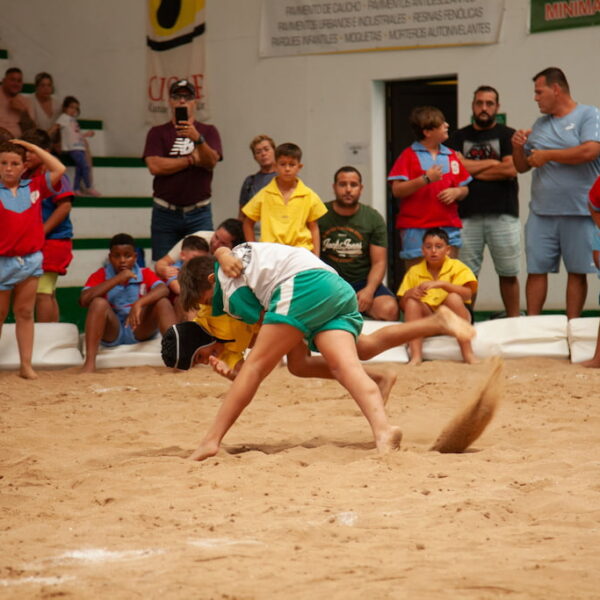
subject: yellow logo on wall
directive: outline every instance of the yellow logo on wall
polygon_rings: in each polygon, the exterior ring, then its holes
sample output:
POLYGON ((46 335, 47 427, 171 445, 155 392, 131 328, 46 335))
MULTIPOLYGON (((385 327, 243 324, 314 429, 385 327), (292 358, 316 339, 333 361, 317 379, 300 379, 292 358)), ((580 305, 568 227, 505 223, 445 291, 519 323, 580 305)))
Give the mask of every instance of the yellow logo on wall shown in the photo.
POLYGON ((188 43, 195 37, 202 35, 205 31, 205 21, 204 16, 205 0, 148 0, 148 26, 147 45, 154 51, 164 51, 188 43))

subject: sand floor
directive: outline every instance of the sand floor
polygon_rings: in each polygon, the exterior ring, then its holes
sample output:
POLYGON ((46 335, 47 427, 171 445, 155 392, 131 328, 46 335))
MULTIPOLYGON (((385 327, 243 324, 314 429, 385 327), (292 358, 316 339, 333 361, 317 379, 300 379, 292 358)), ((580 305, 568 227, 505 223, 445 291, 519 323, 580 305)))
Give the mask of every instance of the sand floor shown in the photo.
POLYGON ((316 599, 565 599, 600 598, 600 370, 590 371, 562 360, 526 359, 506 361, 504 398, 495 419, 468 452, 443 456, 427 449, 482 376, 486 367, 438 361, 417 368, 387 364, 399 374, 387 408, 392 420, 404 429, 402 450, 382 458, 375 453, 368 425, 346 393, 335 382, 296 379, 281 367, 272 374, 225 441, 224 452, 202 464, 184 460, 198 443, 230 383, 203 367, 179 375, 162 368, 113 369, 82 377, 74 369, 42 373, 36 382, 21 381, 14 373, 0 372, 0 598, 316 599))

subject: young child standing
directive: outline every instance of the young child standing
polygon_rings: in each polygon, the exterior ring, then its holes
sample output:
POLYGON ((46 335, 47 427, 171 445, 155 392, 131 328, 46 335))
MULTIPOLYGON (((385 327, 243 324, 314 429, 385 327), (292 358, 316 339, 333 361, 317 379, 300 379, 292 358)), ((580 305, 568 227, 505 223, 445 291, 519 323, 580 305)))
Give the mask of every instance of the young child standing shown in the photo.
MULTIPOLYGON (((67 175, 62 175, 58 193, 42 200, 42 214, 45 239, 44 246, 42 250, 43 258, 42 268, 44 273, 39 280, 35 305, 35 321, 40 322, 59 322, 59 307, 55 292, 59 275, 65 275, 72 258, 72 246, 73 228, 70 217, 72 206, 73 194, 67 175)), ((46 168, 40 158, 35 152, 27 151, 26 160, 26 178, 45 174, 46 168)), ((49 152, 52 145, 51 138, 46 131, 38 129, 24 135, 23 139, 49 152)))
POLYGON ((275 151, 276 170, 277 174, 274 179, 254 196, 241 210, 245 216, 243 228, 246 241, 255 241, 254 226, 256 222, 261 221, 261 241, 306 248, 318 256, 320 252, 320 236, 317 221, 320 217, 327 213, 327 209, 317 194, 305 185, 297 176, 302 167, 302 151, 296 144, 285 143, 278 146, 275 151))
MULTIPOLYGON (((424 233, 422 244, 422 252, 424 259, 410 268, 404 277, 398 292, 400 306, 407 322, 427 316, 445 306, 469 323, 472 316, 466 307, 477 290, 477 279, 470 269, 457 259, 451 259, 448 233, 440 228, 431 228, 424 233)), ((410 365, 416 365, 422 363, 422 338, 409 341, 410 365)), ((457 339, 464 359, 468 364, 476 362, 470 341, 457 339)))
POLYGON ((457 202, 465 198, 468 193, 468 184, 472 179, 453 150, 442 145, 448 137, 448 125, 443 114, 439 109, 428 106, 414 108, 410 116, 409 123, 415 134, 417 141, 403 151, 394 164, 388 176, 388 180, 392 185, 392 195, 400 200, 399 209, 396 219, 396 228, 400 233, 401 245, 400 258, 404 259, 407 268, 417 263, 422 258, 421 247, 424 232, 431 227, 441 227, 448 233, 452 257, 458 257, 458 249, 461 245, 460 232, 462 225, 458 212, 457 202))
POLYGON ((96 357, 99 345, 110 347, 125 344, 133 344, 153 338, 159 330, 162 334, 176 321, 172 304, 167 300, 168 288, 151 269, 139 267, 136 263, 137 255, 134 239, 130 235, 121 233, 112 237, 109 248, 108 264, 90 275, 80 295, 80 305, 88 309, 85 325, 85 361, 81 372, 94 372, 96 357))
POLYGON ((20 376, 29 380, 37 377, 32 365, 34 326, 33 315, 38 279, 42 274, 42 248, 44 244, 44 230, 42 222, 42 200, 56 194, 58 185, 65 171, 64 165, 54 156, 33 144, 20 140, 0 144, 0 224, 2 231, 0 238, 0 331, 9 311, 11 292, 13 296, 13 308, 16 324, 16 335, 20 358, 20 376), (30 179, 21 179, 25 169, 26 150, 35 153, 46 168, 46 173, 30 179))
POLYGON ((93 131, 81 132, 77 119, 80 113, 80 103, 74 96, 68 96, 63 100, 62 113, 56 121, 60 128, 62 151, 67 153, 75 163, 75 173, 73 189, 77 195, 101 196, 99 192, 95 190, 92 183, 91 168, 91 158, 85 138, 93 136, 93 131))

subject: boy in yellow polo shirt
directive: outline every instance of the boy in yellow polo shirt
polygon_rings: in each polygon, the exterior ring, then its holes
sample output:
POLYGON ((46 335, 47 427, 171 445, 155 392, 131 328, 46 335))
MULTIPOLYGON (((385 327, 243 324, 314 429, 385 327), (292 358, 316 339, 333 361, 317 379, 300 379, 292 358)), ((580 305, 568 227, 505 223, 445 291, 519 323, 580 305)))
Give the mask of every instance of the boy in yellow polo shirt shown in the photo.
MULTIPOLYGON (((466 321, 471 322, 471 314, 467 307, 477 290, 478 285, 476 277, 468 267, 460 261, 449 257, 450 249, 448 234, 442 228, 430 228, 424 233, 422 247, 424 259, 409 269, 405 275, 397 293, 401 309, 407 322, 428 316, 444 305, 466 321)), ((422 363, 422 337, 409 342, 410 366, 422 363)), ((470 341, 458 341, 464 361, 471 364, 477 362, 470 341)))
POLYGON ((295 143, 284 143, 277 147, 275 153, 277 175, 272 181, 255 195, 242 209, 244 216, 243 230, 247 241, 255 241, 254 225, 257 221, 261 221, 261 241, 306 248, 318 256, 320 251, 320 236, 317 221, 320 217, 327 213, 327 209, 317 194, 305 185, 297 176, 302 167, 302 151, 295 143))

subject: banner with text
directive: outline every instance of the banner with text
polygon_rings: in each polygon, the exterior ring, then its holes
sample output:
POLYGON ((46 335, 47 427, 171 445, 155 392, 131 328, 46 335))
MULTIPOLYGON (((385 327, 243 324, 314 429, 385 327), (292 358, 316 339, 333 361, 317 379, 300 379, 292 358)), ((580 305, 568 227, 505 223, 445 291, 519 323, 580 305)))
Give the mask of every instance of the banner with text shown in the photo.
POLYGON ((170 84, 180 79, 188 79, 195 85, 197 105, 201 118, 206 118, 207 107, 204 80, 205 51, 204 47, 205 19, 205 0, 147 0, 147 90, 146 94, 147 114, 147 121, 152 124, 164 122, 170 118, 168 103, 170 84))
POLYGON ((553 30, 600 25, 600 0, 577 0, 563 1, 531 0, 530 32, 535 33, 553 30))
POLYGON ((497 42, 504 8, 504 0, 352 0, 327 1, 306 0, 263 0, 261 18, 260 45, 260 56, 265 57, 304 54, 349 52, 374 49, 383 50, 458 45, 489 44, 497 42))

